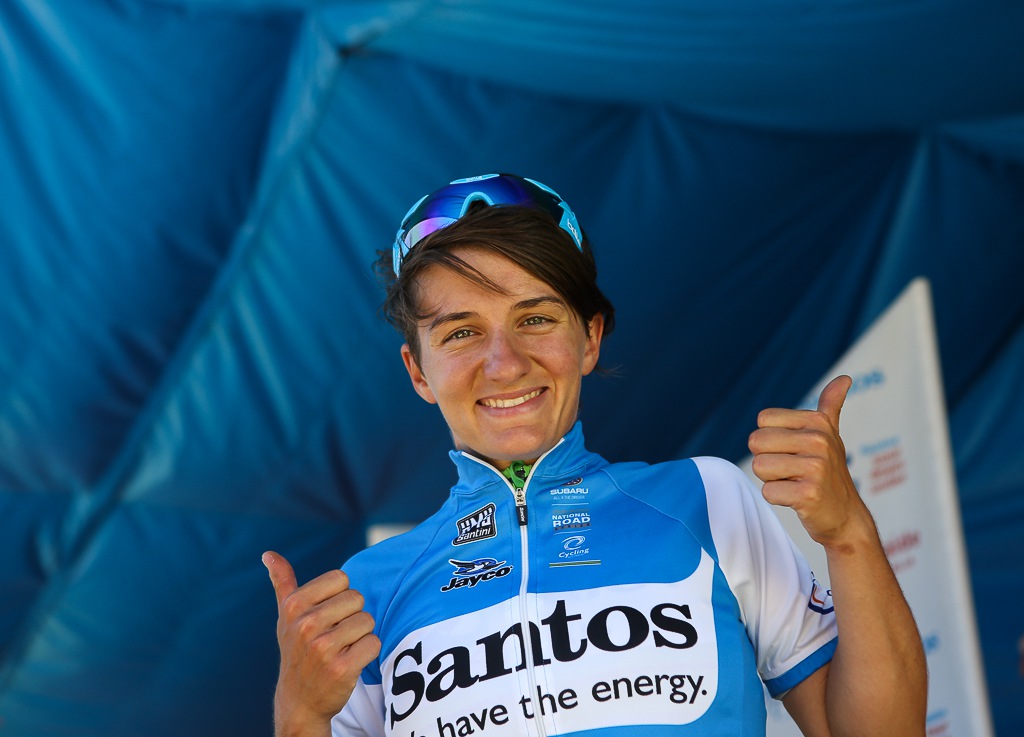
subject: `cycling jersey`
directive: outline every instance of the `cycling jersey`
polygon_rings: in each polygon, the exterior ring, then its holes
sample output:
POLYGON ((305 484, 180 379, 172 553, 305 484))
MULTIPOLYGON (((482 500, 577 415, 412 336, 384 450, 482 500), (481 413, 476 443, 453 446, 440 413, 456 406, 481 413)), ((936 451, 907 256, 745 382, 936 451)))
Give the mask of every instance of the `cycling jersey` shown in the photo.
POLYGON ((352 586, 363 594, 382 643, 381 655, 365 669, 349 702, 332 723, 335 735, 426 737, 589 734, 601 729, 603 737, 674 735, 764 735, 765 726, 764 685, 778 697, 830 660, 835 648, 836 629, 830 596, 819 586, 766 503, 741 470, 721 459, 699 458, 657 464, 611 463, 585 449, 580 423, 535 463, 521 491, 490 464, 461 451, 451 452, 460 477, 440 511, 411 531, 362 551, 344 565, 352 586))

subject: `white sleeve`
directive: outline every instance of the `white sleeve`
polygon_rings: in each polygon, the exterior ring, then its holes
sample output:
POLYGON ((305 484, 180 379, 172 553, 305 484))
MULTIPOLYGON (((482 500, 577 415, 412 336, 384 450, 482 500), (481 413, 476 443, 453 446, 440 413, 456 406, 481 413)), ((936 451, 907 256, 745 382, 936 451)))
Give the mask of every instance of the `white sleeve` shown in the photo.
POLYGON ((383 700, 383 689, 381 685, 366 685, 361 676, 347 704, 331 721, 332 737, 385 737, 385 716, 383 700))
POLYGON ((756 653, 758 672, 773 696, 779 697, 831 659, 837 631, 830 597, 816 581, 803 555, 797 550, 769 505, 741 469, 726 461, 706 457, 695 459, 706 489, 709 524, 722 571, 739 605, 746 631, 756 653))

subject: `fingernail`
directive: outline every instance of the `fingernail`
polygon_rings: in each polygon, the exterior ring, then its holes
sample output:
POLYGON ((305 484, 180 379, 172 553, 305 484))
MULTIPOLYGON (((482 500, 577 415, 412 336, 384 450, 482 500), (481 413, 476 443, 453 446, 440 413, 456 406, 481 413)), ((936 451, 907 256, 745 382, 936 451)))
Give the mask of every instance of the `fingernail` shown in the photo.
POLYGON ((273 556, 269 552, 265 552, 261 557, 263 564, 269 569, 271 564, 274 560, 273 556))

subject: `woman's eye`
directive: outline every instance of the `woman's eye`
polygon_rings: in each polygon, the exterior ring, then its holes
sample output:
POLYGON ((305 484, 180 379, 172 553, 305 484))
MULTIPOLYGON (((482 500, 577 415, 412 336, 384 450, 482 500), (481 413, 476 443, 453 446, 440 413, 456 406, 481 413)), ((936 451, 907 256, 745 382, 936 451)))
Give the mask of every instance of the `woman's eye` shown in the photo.
POLYGON ((448 342, 454 340, 458 340, 463 339, 469 337, 473 334, 471 330, 467 329, 461 329, 455 331, 446 337, 444 342, 448 342))

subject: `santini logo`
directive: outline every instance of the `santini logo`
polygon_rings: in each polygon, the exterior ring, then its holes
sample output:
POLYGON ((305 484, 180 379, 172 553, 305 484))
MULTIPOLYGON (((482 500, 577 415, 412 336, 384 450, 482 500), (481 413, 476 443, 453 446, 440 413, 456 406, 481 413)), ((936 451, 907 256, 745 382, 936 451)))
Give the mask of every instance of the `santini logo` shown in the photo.
POLYGON ((495 504, 491 503, 457 521, 458 536, 451 542, 454 546, 494 537, 497 535, 495 519, 495 504))
POLYGON ((507 576, 512 570, 514 566, 506 565, 506 561, 499 561, 494 558, 480 558, 469 561, 461 561, 453 559, 448 560, 455 568, 451 579, 446 585, 440 588, 440 592, 445 592, 458 588, 473 587, 482 581, 486 581, 507 576))

